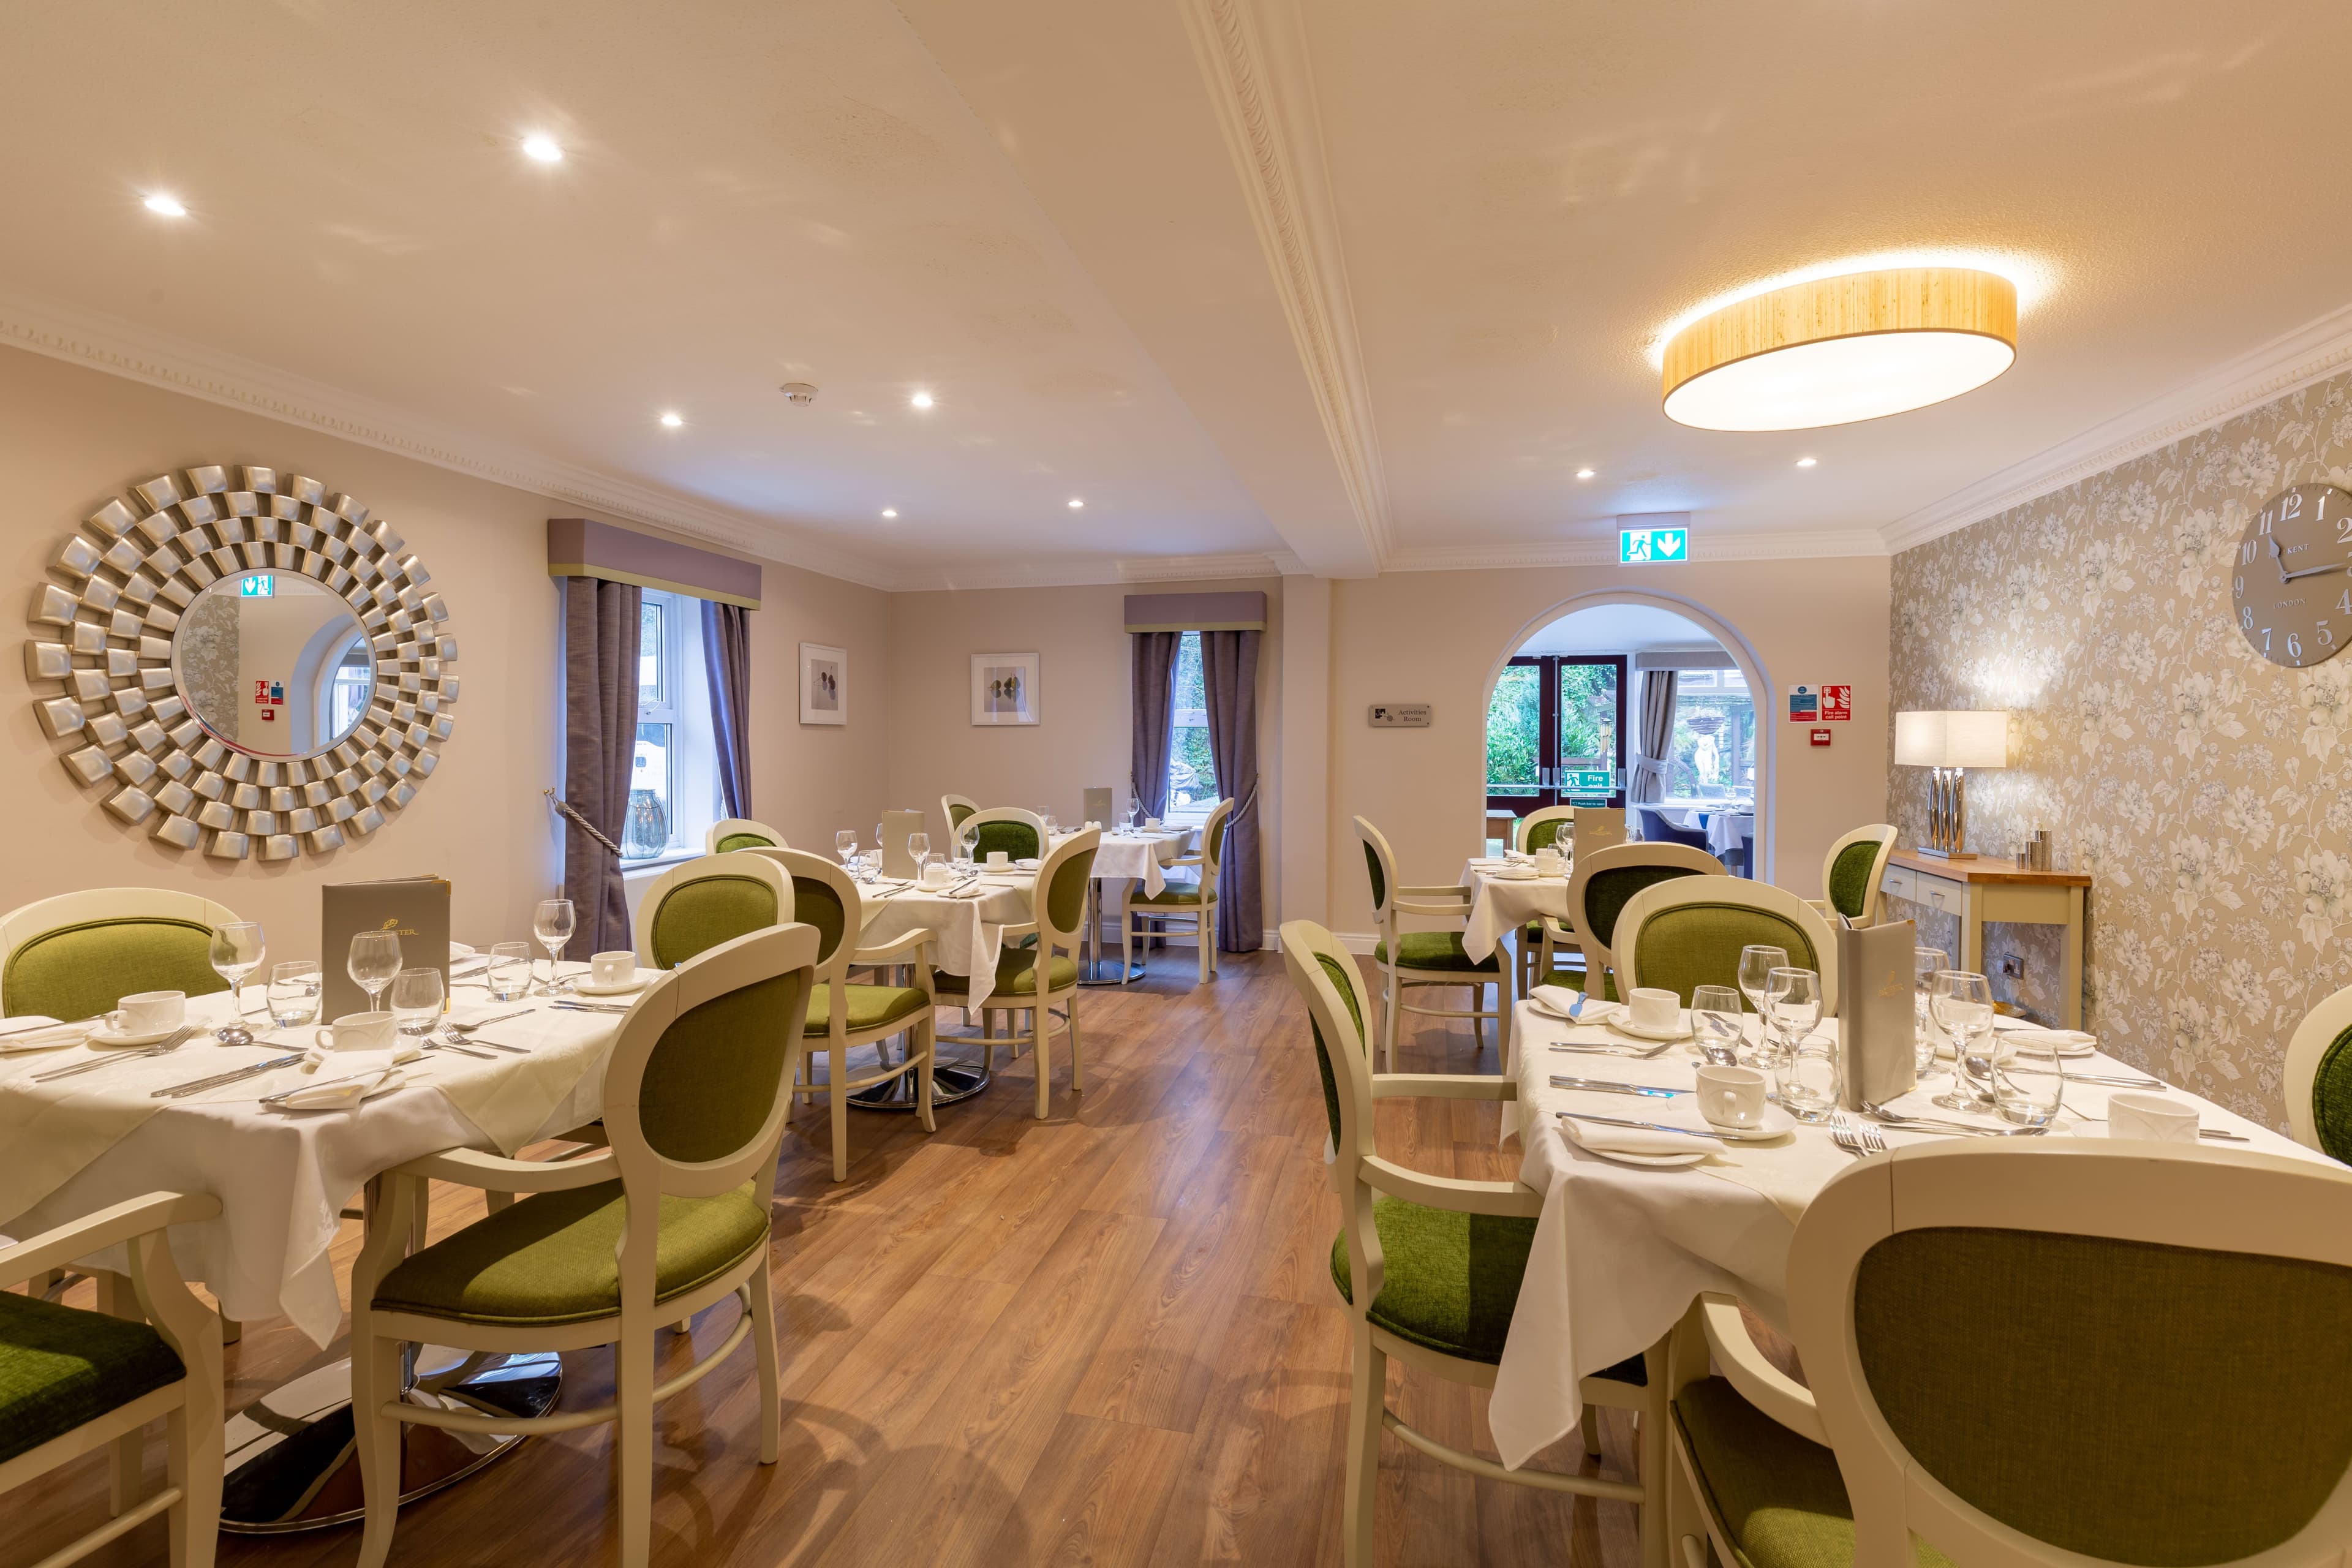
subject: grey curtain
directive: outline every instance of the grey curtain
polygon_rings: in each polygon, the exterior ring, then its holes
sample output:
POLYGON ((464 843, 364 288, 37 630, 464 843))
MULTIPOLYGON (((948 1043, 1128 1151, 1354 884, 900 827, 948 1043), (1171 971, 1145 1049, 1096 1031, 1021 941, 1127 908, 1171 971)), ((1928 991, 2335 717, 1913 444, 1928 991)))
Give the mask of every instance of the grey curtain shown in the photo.
MULTIPOLYGON (((565 796, 578 811, 616 844, 624 836, 636 731, 642 592, 635 585, 586 577, 563 578, 565 599, 565 796)), ((564 858, 565 895, 575 904, 575 932, 568 949, 576 955, 627 948, 632 941, 619 858, 567 820, 564 858)))
POLYGON ((725 816, 745 818, 752 817, 748 747, 749 681, 749 611, 742 606, 703 600, 702 627, 711 717, 725 816))
POLYGON ((1146 816, 1162 816, 1166 806, 1168 761, 1171 737, 1172 673, 1181 637, 1177 632, 1132 632, 1133 729, 1131 780, 1132 796, 1146 816))
POLYGON ((1220 907, 1218 945, 1221 952, 1254 952, 1261 946, 1264 931, 1258 841, 1258 781, 1255 683, 1262 632, 1245 631, 1204 631, 1200 634, 1207 720, 1213 766, 1221 793, 1236 803, 1227 826, 1217 892, 1220 907))
POLYGON ((1665 771, 1672 744, 1678 672, 1670 668, 1644 670, 1634 761, 1629 797, 1634 803, 1662 800, 1665 793, 1665 771))

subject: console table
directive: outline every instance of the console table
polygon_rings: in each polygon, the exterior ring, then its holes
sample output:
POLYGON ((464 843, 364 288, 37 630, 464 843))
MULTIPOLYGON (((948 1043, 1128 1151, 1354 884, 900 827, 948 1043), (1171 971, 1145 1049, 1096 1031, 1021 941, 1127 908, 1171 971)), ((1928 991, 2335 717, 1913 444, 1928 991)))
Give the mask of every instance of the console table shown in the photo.
POLYGON ((2064 926, 2064 972, 2060 989, 2063 1027, 2080 1028, 2086 891, 2093 879, 2086 873, 2018 869, 2012 860, 1990 858, 1948 860, 1898 848, 1889 858, 1882 884, 1885 893, 1957 916, 1960 925, 1960 950, 1956 962, 1962 970, 1983 972, 1983 927, 1988 921, 2064 926))

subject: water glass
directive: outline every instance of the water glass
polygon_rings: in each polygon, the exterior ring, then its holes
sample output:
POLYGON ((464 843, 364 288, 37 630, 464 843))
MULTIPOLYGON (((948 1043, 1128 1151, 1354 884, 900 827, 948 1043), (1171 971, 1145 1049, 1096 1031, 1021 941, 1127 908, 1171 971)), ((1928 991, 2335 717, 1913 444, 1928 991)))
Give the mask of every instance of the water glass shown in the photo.
POLYGON ((443 976, 439 969, 421 967, 402 969, 391 982, 390 1003, 397 1031, 404 1036, 420 1039, 430 1035, 439 1026, 446 992, 443 976))
POLYGON ((485 981, 492 1000, 502 1003, 515 1000, 529 994, 531 982, 531 947, 522 941, 495 943, 490 949, 485 973, 485 981))
POLYGON ((397 932, 379 931, 359 932, 352 938, 346 969, 352 980, 364 990, 368 996, 370 1012, 382 1012, 379 997, 402 968, 402 949, 397 932))
POLYGON ((1739 992, 1730 986, 1699 985, 1693 990, 1692 1013, 1696 1046, 1702 1057, 1723 1065, 1736 1064, 1738 1052, 1744 1044, 1744 1017, 1739 992))
POLYGON ((554 995, 558 989, 556 975, 562 952, 575 931, 575 910, 572 900, 564 898, 541 901, 536 906, 533 923, 534 936, 549 954, 551 966, 546 994, 554 995))
POLYGON ((858 846, 857 837, 853 829, 844 829, 836 832, 835 844, 837 857, 845 868, 855 860, 858 846))
POLYGON ((1935 974, 1949 968, 1948 957, 1943 951, 1927 947, 1915 947, 1915 1065, 1916 1075, 1923 1078, 1934 1070, 1938 1046, 1944 1042, 1930 1006, 1935 974))
POLYGON ((2020 1060, 2011 1041, 1996 1032, 1987 1048, 1992 1055, 1991 1072, 1994 1108, 2002 1121, 2021 1126, 2047 1126, 2054 1121, 2063 1105, 2065 1081, 2063 1060, 2053 1056, 2045 1068, 2036 1058, 2020 1060))
POLYGON ((1798 1120, 1811 1123, 1826 1121, 1840 1105, 1841 1072, 1837 1050, 1825 1037, 1802 1038, 1780 1058, 1773 1068, 1780 1105, 1798 1120))
POLYGON ((271 969, 266 994, 268 1015, 274 1026, 283 1029, 316 1024, 321 1005, 323 979, 320 965, 313 961, 292 961, 278 963, 271 969))
POLYGON ((1056 817, 1051 812, 1041 813, 1040 821, 1048 843, 1059 831, 1056 817))
POLYGON ((224 1046, 242 1046, 253 1043, 253 1034, 243 1023, 242 982, 260 965, 266 955, 266 938, 262 925, 250 921, 226 923, 214 930, 209 951, 211 967, 227 982, 232 994, 232 1020, 213 1031, 217 1041, 224 1046))
POLYGON ((1769 972, 1767 984, 1767 1016, 1780 1038, 1769 1058, 1776 1065, 1793 1054, 1820 1020, 1824 1006, 1820 976, 1812 970, 1795 967, 1780 967, 1769 972))
POLYGON ((1947 970, 1933 976, 1930 1008, 1938 1028, 1950 1039, 1956 1055, 1952 1089, 1933 1102, 1943 1109, 1980 1112, 1991 1109, 1991 1063, 1987 1053, 1993 1036, 1994 1011, 1989 981, 1980 973, 1947 970))

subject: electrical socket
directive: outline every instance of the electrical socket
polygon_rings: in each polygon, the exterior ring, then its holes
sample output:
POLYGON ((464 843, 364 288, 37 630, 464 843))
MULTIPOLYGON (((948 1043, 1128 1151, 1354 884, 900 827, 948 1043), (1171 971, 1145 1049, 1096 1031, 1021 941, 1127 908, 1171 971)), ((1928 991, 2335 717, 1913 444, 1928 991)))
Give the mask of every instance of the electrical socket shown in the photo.
POLYGON ((1999 960, 1999 973, 2003 978, 2021 979, 2023 968, 2021 957, 2013 953, 2003 953, 1999 960))

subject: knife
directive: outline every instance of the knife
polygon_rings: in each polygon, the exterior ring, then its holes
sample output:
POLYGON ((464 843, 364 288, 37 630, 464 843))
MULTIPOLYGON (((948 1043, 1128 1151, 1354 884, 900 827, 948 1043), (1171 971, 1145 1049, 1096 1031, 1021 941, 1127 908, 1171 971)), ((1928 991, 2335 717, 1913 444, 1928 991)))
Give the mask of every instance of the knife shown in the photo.
POLYGON ((1633 1129, 1656 1131, 1724 1142, 1720 1133, 1677 1126, 1617 1118, 1595 1114, 1562 1110, 1555 1113, 1559 1117, 1633 1129))
POLYGON ((1549 1081, 1552 1087, 1574 1090, 1609 1092, 1655 1098, 1668 1098, 1695 1091, 1606 1080, 1595 1080, 1563 1075, 1551 1075, 1549 1081))
POLYGON ((306 1059, 305 1053, 296 1053, 211 1077, 152 1091, 150 1098, 183 1098, 299 1063, 306 1059))

